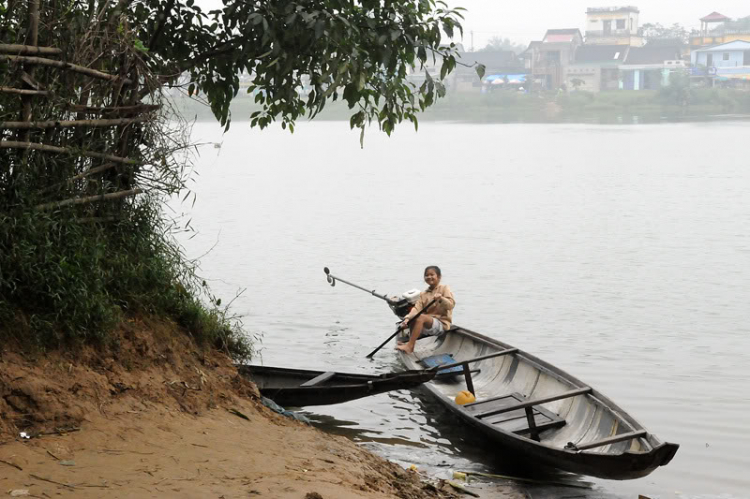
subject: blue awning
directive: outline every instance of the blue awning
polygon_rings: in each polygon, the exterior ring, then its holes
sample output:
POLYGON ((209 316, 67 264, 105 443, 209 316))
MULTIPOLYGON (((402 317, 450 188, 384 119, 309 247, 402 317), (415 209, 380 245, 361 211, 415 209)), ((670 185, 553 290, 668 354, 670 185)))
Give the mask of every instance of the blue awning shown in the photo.
POLYGON ((483 80, 490 83, 496 80, 506 80, 510 83, 525 83, 527 75, 525 74, 493 74, 485 77, 483 80))

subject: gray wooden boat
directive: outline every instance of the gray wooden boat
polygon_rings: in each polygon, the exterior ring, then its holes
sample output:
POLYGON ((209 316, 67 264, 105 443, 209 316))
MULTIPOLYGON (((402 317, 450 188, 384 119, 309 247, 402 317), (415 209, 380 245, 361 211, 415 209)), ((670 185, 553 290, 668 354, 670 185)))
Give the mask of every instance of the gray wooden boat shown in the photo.
POLYGON ((504 453, 512 452, 527 459, 571 472, 609 479, 631 479, 646 476, 658 467, 669 463, 679 446, 659 439, 607 397, 574 377, 534 356, 504 343, 465 329, 455 326, 440 337, 420 338, 413 354, 398 353, 408 370, 438 366, 438 377, 422 386, 453 413, 501 446, 504 453), (476 397, 475 402, 459 406, 454 399, 460 391, 469 389, 476 397))
POLYGON ((238 373, 256 383, 262 395, 273 400, 278 404, 287 407, 299 407, 336 404, 395 390, 416 388, 423 383, 431 380, 437 375, 435 370, 421 370, 373 375, 369 374, 346 373, 330 371, 327 372, 243 364, 237 365, 238 373))

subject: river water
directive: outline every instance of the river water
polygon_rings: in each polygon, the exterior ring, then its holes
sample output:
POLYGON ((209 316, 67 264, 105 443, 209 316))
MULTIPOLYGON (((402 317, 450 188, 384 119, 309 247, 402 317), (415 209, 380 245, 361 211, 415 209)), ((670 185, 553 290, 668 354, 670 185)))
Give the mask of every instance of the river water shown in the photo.
MULTIPOLYGON (((390 345, 369 361, 363 357, 393 332, 396 320, 383 301, 345 285, 327 286, 322 269, 326 265, 337 276, 391 295, 422 286, 423 266, 438 264, 457 298, 454 322, 528 351, 556 365, 606 394, 662 439, 682 445, 673 461, 644 479, 624 482, 579 479, 593 487, 593 492, 529 485, 531 497, 577 497, 746 498, 750 496, 750 201, 749 124, 741 122, 641 125, 422 124, 418 133, 404 125, 390 139, 371 128, 361 149, 358 135, 342 122, 302 123, 293 135, 279 129, 251 131, 247 123, 235 122, 227 135, 212 123, 196 123, 192 138, 205 143, 196 159, 195 202, 172 203, 197 232, 178 236, 190 257, 202 256, 201 272, 225 303, 243 289, 231 309, 242 316, 248 332, 260 337, 258 363, 275 366, 377 373, 401 368, 390 345)), ((304 412, 324 430, 341 434, 392 460, 447 479, 458 468, 549 479, 548 472, 518 465, 500 448, 490 448, 418 392, 398 391, 336 406, 310 408, 304 412)))

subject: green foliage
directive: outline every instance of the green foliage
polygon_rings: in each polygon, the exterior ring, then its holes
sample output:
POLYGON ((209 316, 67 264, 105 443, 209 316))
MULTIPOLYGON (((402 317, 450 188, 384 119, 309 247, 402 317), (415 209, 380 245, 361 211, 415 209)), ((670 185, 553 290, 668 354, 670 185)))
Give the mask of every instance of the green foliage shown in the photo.
POLYGON ((487 45, 479 50, 481 52, 506 51, 511 51, 518 54, 526 50, 527 46, 523 44, 514 42, 507 38, 503 38, 498 36, 494 36, 488 41, 487 45))
POLYGON ((690 34, 687 29, 678 23, 674 23, 672 26, 666 27, 658 23, 647 23, 642 26, 642 34, 648 41, 665 40, 678 40, 683 43, 688 43, 690 34))
POLYGON ((670 75, 670 84, 659 89, 658 94, 659 101, 666 104, 685 106, 690 102, 692 94, 690 86, 690 76, 685 72, 675 72, 670 75))
POLYGON ((356 3, 345 0, 307 0, 303 2, 284 0, 274 2, 223 0, 223 8, 205 12, 192 1, 145 0, 126 12, 132 26, 141 26, 136 38, 149 40, 151 69, 158 74, 189 73, 192 89, 200 91, 221 123, 228 128, 231 118, 229 104, 239 91, 240 76, 243 72, 252 76, 253 84, 249 89, 262 109, 250 115, 251 126, 265 127, 278 120, 292 131, 296 120, 303 116, 314 117, 332 100, 344 99, 353 111, 350 126, 362 128, 373 121, 389 135, 402 120, 416 122, 416 114, 430 106, 440 95, 440 86, 429 79, 418 89, 407 81, 408 74, 415 70, 426 71, 425 64, 442 60, 442 78, 456 66, 456 44, 443 44, 443 31, 451 38, 455 32, 461 33, 461 9, 451 9, 437 0, 410 0, 398 1, 364 0, 356 3), (313 88, 306 96, 297 91, 304 85, 313 88))
POLYGON ((11 337, 27 345, 43 349, 87 343, 106 343, 109 331, 125 316, 142 313, 170 318, 185 328, 199 344, 223 349, 237 358, 250 357, 253 348, 238 328, 239 324, 230 320, 219 306, 220 302, 208 295, 211 306, 204 306, 198 297, 207 295, 205 284, 196 276, 194 265, 185 260, 178 247, 170 238, 157 210, 150 203, 140 203, 132 209, 130 217, 106 225, 76 218, 71 210, 50 214, 42 212, 19 212, 0 215, 0 324, 0 338, 7 339, 11 337))

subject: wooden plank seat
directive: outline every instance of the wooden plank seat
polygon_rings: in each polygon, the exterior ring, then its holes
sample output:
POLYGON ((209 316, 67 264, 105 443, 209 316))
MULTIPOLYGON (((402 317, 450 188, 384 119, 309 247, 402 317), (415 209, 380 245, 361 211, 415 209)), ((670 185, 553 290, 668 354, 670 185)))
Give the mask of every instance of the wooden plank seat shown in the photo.
POLYGON ((314 378, 309 380, 304 383, 300 384, 300 387, 308 387, 317 385, 323 383, 327 381, 337 374, 336 372, 331 371, 325 372, 319 375, 314 378))
POLYGON ((524 395, 516 392, 507 395, 465 405, 464 408, 487 423, 506 431, 521 435, 529 433, 533 439, 538 440, 538 433, 550 429, 560 427, 566 424, 565 420, 542 406, 533 406, 517 407, 529 401, 524 395), (482 413, 492 413, 483 418, 482 413), (533 424, 528 420, 533 417, 533 424), (506 408, 511 410, 499 412, 506 408))

